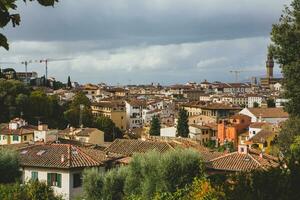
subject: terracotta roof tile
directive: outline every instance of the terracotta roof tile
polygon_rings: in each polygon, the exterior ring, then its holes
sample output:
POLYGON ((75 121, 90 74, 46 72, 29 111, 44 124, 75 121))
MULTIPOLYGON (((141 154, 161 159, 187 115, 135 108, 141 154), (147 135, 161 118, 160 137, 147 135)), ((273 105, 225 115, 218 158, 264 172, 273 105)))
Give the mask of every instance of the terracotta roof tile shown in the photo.
POLYGON ((21 127, 15 130, 13 130, 9 129, 9 125, 7 124, 2 124, 2 126, 0 128, 0 134, 5 135, 21 135, 25 134, 34 133, 35 130, 38 130, 37 126, 28 125, 26 126, 21 127))
POLYGON ((163 153, 173 148, 165 142, 158 142, 150 141, 123 139, 116 139, 110 146, 105 149, 106 152, 108 152, 120 154, 128 156, 134 155, 132 154, 137 153, 145 153, 152 150, 155 150, 162 153, 163 153))
POLYGON ((250 150, 249 149, 249 153, 243 153, 235 152, 227 154, 217 158, 213 159, 206 163, 206 167, 209 169, 225 171, 248 171, 260 168, 265 169, 278 166, 278 164, 277 159, 273 157, 266 154, 261 158, 258 152, 250 150))
POLYGON ((283 108, 249 108, 247 109, 257 117, 270 118, 287 118, 289 117, 288 113, 283 110, 283 108))
POLYGON ((86 167, 101 166, 108 159, 106 153, 102 151, 98 150, 89 150, 89 149, 68 144, 45 144, 41 145, 35 145, 19 150, 20 154, 20 160, 21 166, 41 167, 46 168, 73 168, 86 167), (61 160, 63 156, 63 161, 61 160))
POLYGON ((262 130, 260 131, 249 140, 250 141, 256 143, 264 143, 264 141, 268 140, 266 139, 276 134, 274 132, 266 130, 262 130))

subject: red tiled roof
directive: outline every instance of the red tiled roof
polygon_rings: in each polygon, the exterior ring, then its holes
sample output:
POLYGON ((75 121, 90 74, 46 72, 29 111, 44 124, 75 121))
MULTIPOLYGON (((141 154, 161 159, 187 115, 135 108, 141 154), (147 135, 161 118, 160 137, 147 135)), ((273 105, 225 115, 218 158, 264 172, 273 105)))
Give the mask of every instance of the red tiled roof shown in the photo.
POLYGON ((170 145, 165 142, 161 142, 147 141, 140 140, 122 139, 116 139, 110 146, 105 149, 106 152, 108 152, 120 154, 128 156, 134 155, 132 154, 137 153, 145 153, 152 150, 155 150, 162 153, 172 149, 170 145))
POLYGON ((250 142, 259 143, 264 143, 267 139, 268 138, 275 134, 274 132, 266 130, 262 130, 260 131, 249 140, 250 142))
POLYGON ((265 125, 268 123, 264 122, 253 122, 255 123, 251 123, 249 127, 252 128, 263 128, 261 127, 265 125))
POLYGON ((20 160, 21 166, 39 167, 48 168, 73 168, 88 167, 99 166, 103 165, 105 161, 109 160, 105 152, 98 150, 89 149, 68 144, 45 144, 41 145, 35 145, 19 150, 20 156, 20 160), (63 161, 61 160, 63 156, 63 161))
POLYGON ((260 168, 265 169, 278 166, 278 164, 277 159, 273 157, 268 155, 264 155, 263 158, 260 157, 258 152, 256 151, 249 150, 249 153, 243 153, 235 152, 223 155, 223 156, 213 159, 206 163, 206 167, 209 169, 225 171, 248 171, 260 168))
POLYGON ((15 130, 13 130, 9 129, 9 125, 7 124, 0 126, 0 134, 5 135, 23 135, 25 134, 34 133, 35 130, 37 130, 39 129, 35 126, 29 125, 21 127, 15 130))
POLYGON ((287 118, 289 117, 288 113, 283 110, 283 108, 248 108, 249 111, 257 117, 270 118, 287 118))

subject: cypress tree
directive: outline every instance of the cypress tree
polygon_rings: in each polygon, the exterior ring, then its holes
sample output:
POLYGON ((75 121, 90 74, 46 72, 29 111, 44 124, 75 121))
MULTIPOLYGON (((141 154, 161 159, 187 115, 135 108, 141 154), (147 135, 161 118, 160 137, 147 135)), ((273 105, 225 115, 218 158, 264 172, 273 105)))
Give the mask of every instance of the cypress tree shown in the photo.
POLYGON ((72 84, 71 81, 70 76, 68 76, 68 80, 67 85, 68 88, 72 88, 72 84))
POLYGON ((151 136, 160 136, 160 129, 161 127, 159 119, 157 116, 153 116, 152 118, 151 125, 149 133, 151 136))
POLYGON ((188 113, 187 112, 184 108, 180 108, 179 112, 179 116, 177 126, 177 132, 178 136, 184 137, 188 137, 189 133, 188 117, 188 113))

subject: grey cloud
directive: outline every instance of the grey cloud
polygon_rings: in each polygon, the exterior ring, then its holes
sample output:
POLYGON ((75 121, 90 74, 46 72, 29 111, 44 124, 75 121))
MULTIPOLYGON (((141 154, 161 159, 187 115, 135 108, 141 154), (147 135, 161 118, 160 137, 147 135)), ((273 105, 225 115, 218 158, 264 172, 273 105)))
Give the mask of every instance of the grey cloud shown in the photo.
POLYGON ((264 36, 268 35, 272 23, 276 21, 286 0, 273 1, 265 0, 242 1, 238 0, 159 0, 112 0, 108 1, 90 0, 61 0, 54 9, 41 7, 34 3, 25 5, 21 3, 19 7, 23 18, 21 27, 15 29, 9 28, 5 31, 13 40, 56 41, 93 40, 98 41, 103 48, 120 46, 133 45, 142 43, 151 44, 162 44, 196 42, 211 40, 230 39, 248 37, 264 36))
MULTIPOLYGON (((75 80, 82 82, 106 82, 116 84, 137 83, 161 82, 167 84, 192 80, 197 81, 205 79, 214 80, 233 81, 233 77, 228 70, 237 69, 253 69, 240 75, 242 80, 253 75, 263 75, 267 47, 272 23, 277 22, 284 4, 288 4, 291 0, 253 0, 249 1, 233 0, 111 0, 107 1, 91 0, 61 0, 54 8, 45 8, 40 6, 35 2, 26 5, 20 2, 19 6, 22 17, 21 26, 16 28, 6 27, 4 32, 11 41, 11 50, 7 52, 0 48, 0 61, 19 61, 27 59, 56 58, 72 57, 77 59, 66 62, 49 63, 50 76, 55 76, 60 80, 65 81, 68 74, 75 80)), ((36 71, 41 75, 45 73, 42 64, 32 64, 29 69, 36 71)), ((16 65, 17 70, 23 70, 23 65, 16 65)))

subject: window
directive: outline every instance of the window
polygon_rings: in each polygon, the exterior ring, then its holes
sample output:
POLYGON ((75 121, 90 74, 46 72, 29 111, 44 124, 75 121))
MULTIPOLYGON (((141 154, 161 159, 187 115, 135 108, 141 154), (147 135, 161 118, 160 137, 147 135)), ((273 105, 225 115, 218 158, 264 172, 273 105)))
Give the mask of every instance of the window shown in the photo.
POLYGON ((255 133, 257 132, 253 131, 253 135, 257 134, 255 133))
POLYGON ((6 136, 3 136, 3 140, 6 140, 6 136))
POLYGON ((81 173, 76 173, 74 174, 73 175, 73 188, 81 187, 82 185, 82 177, 81 173))
POLYGON ((122 121, 124 117, 122 115, 121 117, 122 121))
POLYGON ((19 136, 17 135, 13 135, 13 141, 19 141, 19 136))
POLYGON ((25 135, 24 137, 24 141, 27 141, 27 136, 25 135))
POLYGON ((49 186, 55 186, 61 188, 61 174, 55 173, 48 173, 47 176, 47 182, 49 186))
POLYGON ((31 174, 31 180, 38 180, 38 172, 34 171, 32 171, 31 174))

